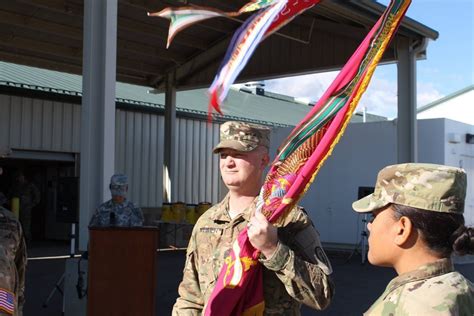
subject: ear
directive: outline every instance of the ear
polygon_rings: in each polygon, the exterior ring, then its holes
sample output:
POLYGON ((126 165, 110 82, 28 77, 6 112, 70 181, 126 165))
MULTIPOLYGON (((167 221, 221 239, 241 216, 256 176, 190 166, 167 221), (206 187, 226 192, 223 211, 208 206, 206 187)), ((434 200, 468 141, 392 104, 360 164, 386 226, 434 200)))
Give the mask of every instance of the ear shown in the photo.
POLYGON ((405 216, 402 216, 395 224, 395 231, 396 233, 394 241, 396 245, 401 246, 405 245, 408 241, 414 230, 413 224, 409 218, 405 216))
POLYGON ((267 153, 265 153, 262 158, 262 168, 264 168, 269 164, 270 160, 269 154, 267 153))

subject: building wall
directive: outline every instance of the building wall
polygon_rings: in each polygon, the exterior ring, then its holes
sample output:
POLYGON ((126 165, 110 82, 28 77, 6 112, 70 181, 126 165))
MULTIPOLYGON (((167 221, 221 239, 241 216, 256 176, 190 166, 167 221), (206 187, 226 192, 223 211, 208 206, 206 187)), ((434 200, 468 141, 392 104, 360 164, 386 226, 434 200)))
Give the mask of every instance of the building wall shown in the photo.
MULTIPOLYGON (((446 132, 445 139, 446 148, 445 153, 445 164, 452 166, 460 167, 466 170, 468 179, 467 178, 468 183, 464 216, 467 225, 474 226, 474 144, 467 144, 465 141, 465 133, 474 134, 474 125, 463 124, 452 120, 443 120, 445 123, 445 128, 446 132), (455 139, 456 142, 451 141, 455 139), (461 140, 458 143, 457 140, 461 140)), ((443 119, 433 120, 436 121, 443 119)))
POLYGON ((174 182, 173 189, 175 193, 175 199, 189 204, 196 204, 200 202, 210 202, 214 204, 219 201, 220 180, 218 156, 212 153, 212 149, 216 146, 219 141, 219 124, 195 119, 184 119, 180 118, 177 122, 176 145, 176 149, 177 153, 175 157, 176 173, 177 181, 174 182))
POLYGON ((1 128, 0 139, 0 148, 5 147, 16 149, 22 149, 44 151, 78 153, 80 146, 80 107, 74 104, 37 99, 25 97, 13 96, 0 94, 0 124, 1 128))
POLYGON ((474 89, 471 89, 463 93, 418 113, 417 118, 419 119, 446 118, 457 121, 472 125, 474 125, 474 89))
POLYGON ((421 162, 443 164, 445 160, 445 156, 446 144, 445 140, 446 138, 445 124, 443 119, 436 120, 418 120, 418 161, 421 162))
MULTIPOLYGON (((80 122, 81 110, 79 104, 75 104, 0 94, 0 148, 7 148, 45 152, 80 153, 80 122)), ((116 133, 115 166, 116 172, 123 172, 129 176, 130 199, 142 207, 156 207, 161 206, 163 199, 162 193, 163 187, 164 117, 157 114, 117 109, 116 114, 116 133)), ((217 144, 219 137, 219 124, 188 118, 177 118, 176 144, 177 152, 175 159, 177 167, 176 178, 174 184, 175 200, 190 203, 208 202, 215 203, 219 200, 219 178, 217 156, 212 155, 212 148, 217 144)))
MULTIPOLYGON (((374 186, 378 171, 385 166, 397 163, 397 127, 394 121, 350 124, 329 158, 317 176, 314 182, 300 203, 309 214, 321 235, 321 240, 327 245, 346 248, 355 247, 361 240, 364 216, 356 213, 352 210, 352 202, 358 199, 358 186, 374 186)), ((474 225, 474 145, 466 144, 464 139, 466 133, 473 133, 474 126, 444 119, 418 120, 418 140, 419 162, 443 164, 464 168, 468 175, 468 185, 465 212, 465 217, 467 225, 474 225), (450 134, 459 134, 460 143, 449 143, 450 134)), ((278 142, 282 142, 287 133, 280 136, 278 142)))
MULTIPOLYGON (((360 241, 363 217, 352 211, 351 203, 357 199, 358 186, 373 186, 378 172, 383 166, 396 163, 397 139, 395 121, 351 124, 329 158, 300 204, 306 208, 319 231, 324 242, 333 244, 354 245, 360 241)), ((0 95, 0 125, 2 129, 0 136, 0 146, 29 150, 79 153, 80 140, 79 126, 80 118, 80 105, 5 95, 0 95)), ((126 173, 130 179, 130 199, 142 207, 156 207, 162 205, 162 190, 164 138, 164 118, 160 115, 120 109, 116 111, 116 134, 115 165, 116 171, 126 173)), ((175 199, 188 203, 209 202, 216 203, 225 193, 218 170, 218 157, 212 154, 212 148, 217 144, 219 137, 219 124, 188 118, 178 118, 176 138, 177 154, 175 158, 177 169, 174 185, 175 199)), ((419 161, 444 164, 463 167, 468 173, 468 192, 465 215, 467 223, 474 224, 474 145, 465 144, 465 133, 474 133, 474 126, 444 119, 418 120, 418 131, 419 161), (449 141, 458 138, 459 142, 449 141)), ((271 153, 273 158, 278 146, 290 132, 291 128, 280 128, 273 131, 271 153)))
POLYGON ((363 226, 362 221, 365 217, 356 213, 352 210, 352 202, 358 198, 358 186, 373 186, 378 172, 383 166, 396 163, 397 156, 396 125, 392 122, 361 123, 350 124, 331 155, 323 166, 312 185, 300 203, 308 212, 321 235, 321 240, 327 244, 340 245, 355 245, 359 243, 363 226))
POLYGON ((116 172, 125 173, 129 178, 129 197, 135 203, 143 207, 155 207, 162 204, 163 172, 162 168, 163 162, 164 130, 164 118, 161 116, 139 112, 116 110, 116 135, 115 158, 115 168, 116 172))

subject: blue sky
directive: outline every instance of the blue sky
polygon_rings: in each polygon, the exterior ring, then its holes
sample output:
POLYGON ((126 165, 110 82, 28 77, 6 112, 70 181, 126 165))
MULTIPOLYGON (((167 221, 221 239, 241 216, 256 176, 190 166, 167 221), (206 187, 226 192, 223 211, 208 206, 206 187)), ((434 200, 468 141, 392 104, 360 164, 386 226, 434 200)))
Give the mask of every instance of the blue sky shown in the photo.
MULTIPOLYGON (((474 83, 474 0, 413 0, 406 15, 437 31, 439 35, 438 40, 429 42, 427 50, 427 59, 417 61, 417 98, 418 106, 422 106, 466 87, 474 83)), ((366 106, 368 112, 394 118, 397 114, 397 88, 396 65, 389 65, 379 66, 375 72, 370 85, 359 104, 359 110, 366 106)), ((338 72, 334 72, 265 81, 267 90, 313 100, 317 100, 336 76, 338 72)), ((389 0, 379 0, 379 3, 388 4, 389 0)))

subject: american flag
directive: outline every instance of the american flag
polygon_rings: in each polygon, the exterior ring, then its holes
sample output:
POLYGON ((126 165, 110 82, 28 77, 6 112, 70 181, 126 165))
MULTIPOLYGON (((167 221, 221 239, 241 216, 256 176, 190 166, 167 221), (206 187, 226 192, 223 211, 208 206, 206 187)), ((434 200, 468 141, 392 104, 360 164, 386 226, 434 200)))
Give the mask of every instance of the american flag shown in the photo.
POLYGON ((0 310, 2 310, 8 313, 13 314, 14 310, 14 306, 15 297, 13 293, 5 290, 4 289, 0 289, 0 310))

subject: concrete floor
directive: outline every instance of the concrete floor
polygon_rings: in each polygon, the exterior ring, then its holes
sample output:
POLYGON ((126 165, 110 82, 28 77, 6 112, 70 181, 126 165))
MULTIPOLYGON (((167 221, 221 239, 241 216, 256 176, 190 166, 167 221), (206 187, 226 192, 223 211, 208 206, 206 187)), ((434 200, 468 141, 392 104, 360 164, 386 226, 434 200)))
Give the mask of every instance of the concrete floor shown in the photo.
MULTIPOLYGON (((319 312, 303 307, 302 316, 317 315, 346 316, 361 315, 383 291, 386 285, 396 274, 392 269, 375 267, 367 263, 362 265, 360 255, 353 256, 348 260, 348 254, 329 254, 334 271, 333 276, 336 286, 336 294, 330 307, 324 311, 319 312)), ((27 299, 24 311, 24 316, 49 316, 62 315, 62 295, 56 290, 45 308, 43 305, 59 279, 65 270, 65 259, 41 259, 39 260, 29 260, 27 271, 26 299, 27 299)), ((172 306, 177 296, 177 286, 181 280, 185 255, 184 251, 169 251, 165 252, 158 252, 158 266, 157 289, 157 315, 170 315, 172 306)), ((30 249, 28 257, 67 255, 69 251, 68 245, 64 243, 39 244, 30 249)), ((468 278, 474 281, 474 260, 463 262, 455 267, 468 278)))

